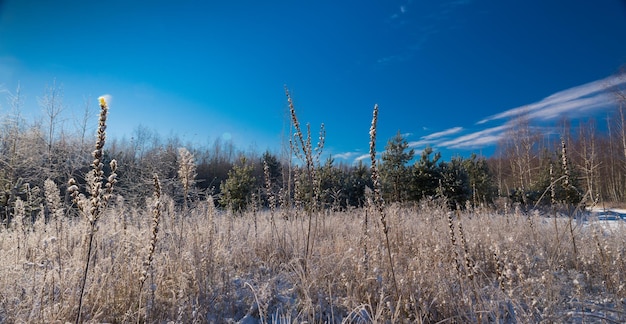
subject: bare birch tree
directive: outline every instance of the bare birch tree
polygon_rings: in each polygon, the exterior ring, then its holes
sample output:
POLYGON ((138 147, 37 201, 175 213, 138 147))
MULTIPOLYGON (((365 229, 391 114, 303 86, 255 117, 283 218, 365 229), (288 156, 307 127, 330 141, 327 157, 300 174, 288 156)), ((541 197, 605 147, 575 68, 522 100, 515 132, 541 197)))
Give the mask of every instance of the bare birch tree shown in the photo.
POLYGON ((526 204, 525 192, 532 186, 533 180, 533 170, 536 165, 538 160, 536 146, 540 137, 538 133, 531 128, 529 119, 527 113, 523 112, 512 121, 513 125, 507 132, 505 140, 505 153, 508 157, 511 169, 512 175, 516 180, 514 185, 522 195, 522 202, 526 204))
POLYGON ((599 172, 600 164, 597 149, 597 131, 594 119, 589 121, 580 125, 579 130, 579 136, 575 161, 582 175, 584 189, 587 194, 587 203, 596 204, 600 196, 599 187, 599 172))
POLYGON ((61 86, 57 86, 56 81, 54 79, 52 85, 46 88, 43 96, 39 100, 39 104, 42 109, 46 119, 45 121, 47 125, 47 137, 46 141, 47 146, 48 172, 52 172, 53 168, 53 147, 58 125, 59 125, 60 121, 59 119, 61 114, 64 110, 63 99, 63 91, 61 86))

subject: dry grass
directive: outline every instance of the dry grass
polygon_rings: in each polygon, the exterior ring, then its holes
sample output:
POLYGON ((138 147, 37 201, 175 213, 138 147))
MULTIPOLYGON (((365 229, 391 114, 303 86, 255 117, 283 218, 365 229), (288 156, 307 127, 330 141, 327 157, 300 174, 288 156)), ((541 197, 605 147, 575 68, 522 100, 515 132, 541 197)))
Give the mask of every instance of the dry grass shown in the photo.
MULTIPOLYGON (((400 298, 398 304, 388 269, 385 241, 380 223, 375 222, 366 237, 362 226, 365 210, 323 214, 316 230, 316 248, 310 256, 305 271, 304 254, 308 224, 306 219, 275 219, 277 229, 272 230, 270 211, 258 213, 256 237, 252 216, 234 217, 220 213, 205 203, 191 207, 185 216, 162 196, 163 208, 149 276, 145 285, 140 285, 153 233, 151 208, 128 209, 119 204, 106 211, 99 224, 84 295, 83 320, 98 322, 129 322, 138 320, 150 322, 222 322, 253 318, 265 322, 359 322, 438 322, 556 322, 605 320, 620 322, 626 320, 622 300, 626 297, 624 252, 626 227, 604 228, 594 224, 576 228, 579 259, 574 259, 573 249, 568 240, 556 241, 556 230, 563 237, 568 229, 565 221, 555 228, 553 222, 538 215, 500 215, 486 212, 464 213, 450 226, 447 211, 433 203, 416 208, 385 207, 400 298), (184 216, 188 230, 179 238, 178 218, 184 216), (363 240, 369 248, 368 266, 363 264, 363 240), (457 240, 451 241, 451 227, 457 240), (184 249, 177 249, 180 238, 184 249)), ((73 320, 77 310, 86 245, 83 240, 90 226, 79 219, 62 218, 32 230, 4 229, 0 234, 0 249, 4 255, 0 268, 0 322, 64 322, 73 320)))
MULTIPOLYGON (((126 206, 122 196, 112 200, 115 177, 115 164, 105 182, 102 162, 107 104, 104 100, 87 199, 74 182, 68 189, 76 205, 63 206, 57 186, 51 181, 45 183, 46 206, 51 217, 28 218, 22 200, 16 200, 14 221, 6 228, 0 228, 0 322, 15 323, 31 322, 48 323, 83 322, 212 323, 239 322, 322 323, 377 323, 386 322, 445 323, 626 322, 626 248, 626 226, 620 221, 610 227, 600 223, 574 223, 567 217, 552 219, 540 214, 500 213, 484 210, 450 213, 443 202, 425 201, 419 206, 384 205, 380 198, 375 155, 376 109, 371 130, 372 171, 375 184, 371 208, 334 211, 311 208, 280 208, 272 203, 269 210, 235 214, 217 211, 211 198, 194 204, 185 198, 183 206, 177 207, 172 198, 162 195, 157 175, 154 179, 155 197, 143 206, 126 206), (78 211, 81 217, 70 216, 78 211), (380 222, 370 220, 376 215, 380 222)), ((195 171, 191 168, 182 171, 181 177, 193 182, 195 171)), ((310 131, 305 142, 300 136, 300 146, 310 148, 310 131)), ((313 161, 310 155, 304 159, 313 171, 313 161)), ((269 176, 265 187, 270 192, 269 176)))

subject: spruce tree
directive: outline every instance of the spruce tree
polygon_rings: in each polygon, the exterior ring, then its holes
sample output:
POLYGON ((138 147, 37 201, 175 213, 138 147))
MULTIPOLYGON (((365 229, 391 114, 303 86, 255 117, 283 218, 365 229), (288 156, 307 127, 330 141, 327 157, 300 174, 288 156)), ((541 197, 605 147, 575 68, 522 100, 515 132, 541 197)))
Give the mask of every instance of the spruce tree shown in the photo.
POLYGON ((469 183, 472 195, 472 205, 491 204, 496 194, 496 188, 493 181, 493 177, 489 168, 487 161, 484 157, 479 157, 475 154, 472 154, 469 159, 463 159, 462 163, 464 168, 466 171, 469 178, 469 183))
POLYGON ((220 204, 236 212, 241 212, 245 210, 250 199, 251 195, 254 190, 255 179, 252 175, 253 170, 252 166, 248 164, 246 157, 241 157, 239 165, 235 165, 228 173, 228 177, 220 186, 222 195, 220 199, 220 204))
POLYGON ((441 176, 441 171, 439 165, 436 163, 441 159, 441 154, 438 152, 431 158, 433 151, 432 147, 426 147, 422 152, 420 159, 416 162, 411 170, 412 171, 411 188, 411 199, 417 201, 427 197, 431 197, 437 195, 437 190, 441 176))
POLYGON ((405 200, 408 196, 409 188, 408 184, 411 177, 407 164, 414 156, 414 150, 409 148, 407 140, 401 134, 399 130, 396 135, 389 140, 382 155, 382 165, 380 170, 383 184, 383 194, 386 200, 393 201, 400 201, 405 200))
POLYGON ((470 198, 470 184, 468 175, 462 163, 462 158, 452 158, 450 162, 441 162, 439 166, 440 172, 440 184, 438 189, 439 193, 442 197, 445 197, 448 203, 448 207, 452 209, 463 208, 465 204, 470 198))

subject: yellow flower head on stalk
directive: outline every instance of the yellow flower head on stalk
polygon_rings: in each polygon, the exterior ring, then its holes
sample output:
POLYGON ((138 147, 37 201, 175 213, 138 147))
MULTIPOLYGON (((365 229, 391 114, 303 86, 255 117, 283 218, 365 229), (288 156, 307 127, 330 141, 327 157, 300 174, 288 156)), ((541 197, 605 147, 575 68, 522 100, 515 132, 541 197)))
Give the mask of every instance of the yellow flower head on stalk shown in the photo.
POLYGON ((107 106, 110 102, 112 98, 111 95, 106 94, 104 95, 103 95, 98 98, 100 106, 107 106))

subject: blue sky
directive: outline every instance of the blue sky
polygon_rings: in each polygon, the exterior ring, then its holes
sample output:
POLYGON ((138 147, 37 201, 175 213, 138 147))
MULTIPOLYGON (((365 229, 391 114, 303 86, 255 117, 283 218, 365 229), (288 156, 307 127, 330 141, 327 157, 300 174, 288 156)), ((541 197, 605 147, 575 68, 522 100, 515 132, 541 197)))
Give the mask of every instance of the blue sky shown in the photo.
MULTIPOLYGON (((290 88, 301 123, 310 123, 315 134, 324 122, 327 134, 325 151, 340 161, 351 163, 367 152, 372 107, 379 103, 379 149, 399 130, 417 151, 429 145, 446 154, 491 153, 516 112, 523 108, 536 123, 555 124, 563 117, 606 116, 611 96, 604 91, 605 86, 625 81, 611 77, 626 61, 626 3, 618 0, 529 1, 467 0, 417 1, 398 0, 356 1, 159 1, 68 1, 0 0, 0 81, 5 96, 20 84, 24 98, 24 116, 41 116, 38 100, 54 79, 63 89, 67 128, 72 128, 71 118, 82 113, 85 98, 91 98, 95 110, 98 95, 111 94, 109 135, 130 138, 139 124, 166 137, 176 134, 186 141, 202 145, 218 138, 232 139, 239 148, 279 151, 286 110, 285 85, 290 88)), ((7 101, 0 97, 0 114, 7 114, 7 101)))

